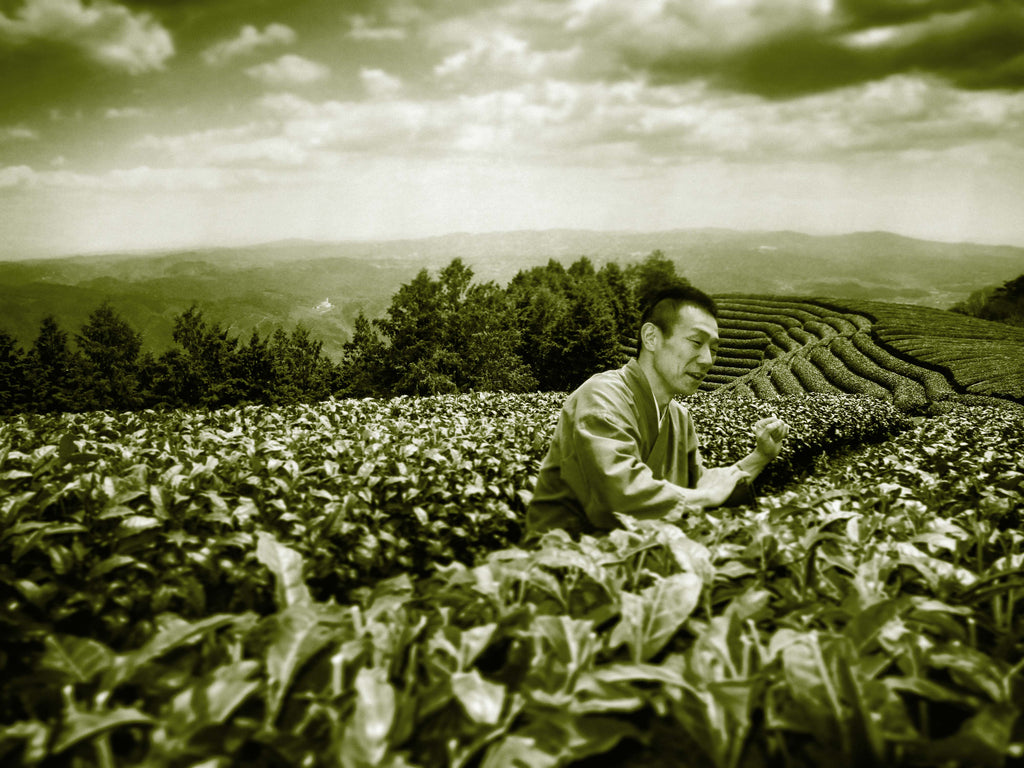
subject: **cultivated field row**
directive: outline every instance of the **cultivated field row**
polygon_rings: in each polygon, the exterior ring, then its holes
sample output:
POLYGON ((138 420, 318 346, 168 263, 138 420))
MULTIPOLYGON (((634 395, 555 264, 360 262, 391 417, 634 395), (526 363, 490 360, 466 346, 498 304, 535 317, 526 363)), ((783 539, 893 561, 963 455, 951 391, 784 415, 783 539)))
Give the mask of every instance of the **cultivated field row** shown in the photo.
POLYGON ((838 305, 820 300, 731 295, 718 298, 721 345, 715 364, 701 388, 707 391, 727 390, 769 399, 808 392, 864 394, 890 399, 903 410, 917 410, 931 403, 955 399, 982 400, 987 397, 1024 399, 1024 330, 935 309, 877 302, 846 302, 838 305))

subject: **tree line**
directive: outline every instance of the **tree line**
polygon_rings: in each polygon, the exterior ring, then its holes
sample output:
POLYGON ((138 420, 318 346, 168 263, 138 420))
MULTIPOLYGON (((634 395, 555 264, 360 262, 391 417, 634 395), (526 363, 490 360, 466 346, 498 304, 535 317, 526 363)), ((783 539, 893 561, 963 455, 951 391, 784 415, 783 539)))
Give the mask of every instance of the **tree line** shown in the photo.
POLYGON ((72 338, 52 315, 43 318, 38 335, 28 350, 22 350, 9 333, 0 329, 0 413, 111 410, 136 410, 149 408, 218 407, 248 403, 278 404, 323 399, 331 394, 336 384, 337 368, 322 353, 322 346, 300 324, 290 334, 280 328, 265 338, 254 332, 245 343, 219 324, 209 322, 195 305, 174 318, 172 337, 176 346, 160 354, 143 350, 142 337, 106 302, 96 309, 72 338))
POLYGON ((1018 326, 1024 327, 1024 274, 999 286, 991 286, 973 292, 968 299, 953 306, 952 311, 967 315, 1018 326))
POLYGON ((22 349, 12 335, 0 329, 0 413, 156 409, 312 402, 331 396, 350 397, 441 394, 474 391, 562 391, 574 388, 593 373, 623 364, 634 344, 642 295, 677 277, 674 264, 657 251, 625 268, 612 261, 597 269, 586 256, 566 267, 553 259, 545 266, 520 271, 504 289, 493 282, 474 282, 472 270, 457 258, 433 276, 425 269, 397 290, 383 316, 371 319, 360 313, 339 361, 330 360, 302 325, 262 337, 255 331, 244 341, 193 306, 173 319, 173 348, 159 354, 143 349, 142 336, 105 301, 72 337, 51 314, 42 320, 38 335, 28 349, 22 349))

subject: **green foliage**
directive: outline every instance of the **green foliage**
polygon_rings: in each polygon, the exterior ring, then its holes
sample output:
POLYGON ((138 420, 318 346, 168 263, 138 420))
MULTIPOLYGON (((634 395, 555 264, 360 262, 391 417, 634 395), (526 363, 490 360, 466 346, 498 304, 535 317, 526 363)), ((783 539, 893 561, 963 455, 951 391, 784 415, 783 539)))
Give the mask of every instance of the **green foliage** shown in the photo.
POLYGON ((387 365, 388 350, 374 325, 361 311, 355 320, 352 338, 345 344, 339 372, 339 395, 349 397, 370 397, 384 394, 384 372, 387 365))
POLYGON ((217 323, 209 324, 196 305, 174 319, 174 338, 177 346, 157 356, 150 351, 143 352, 141 335, 127 324, 106 301, 92 313, 75 337, 76 348, 69 346, 68 336, 51 316, 43 320, 37 340, 28 354, 21 352, 10 335, 0 331, 0 413, 109 410, 136 410, 144 408, 217 407, 247 403, 284 404, 326 399, 338 389, 339 369, 323 355, 321 341, 315 340, 301 323, 289 333, 279 328, 266 339, 253 332, 245 345, 217 323))
POLYGON ((77 346, 83 357, 80 374, 82 378, 82 410, 112 409, 117 410, 132 410, 141 406, 138 361, 142 348, 141 335, 130 327, 112 308, 108 302, 104 303, 92 313, 75 338, 77 346))
POLYGON ((630 318, 629 305, 621 303, 616 307, 610 288, 601 278, 616 279, 615 271, 605 270, 599 275, 586 257, 581 257, 567 269, 553 260, 546 266, 519 273, 509 284, 508 293, 514 307, 520 335, 519 355, 526 362, 542 391, 564 391, 574 389, 594 373, 620 365, 624 360, 620 347, 623 332, 617 323, 619 318, 630 318))
POLYGON ((10 414, 21 410, 30 397, 28 360, 24 351, 10 334, 0 328, 0 414, 10 414))
POLYGON ((951 406, 945 414, 910 424, 885 400, 836 396, 762 402, 703 395, 690 403, 709 464, 728 462, 748 422, 771 410, 794 424, 792 463, 803 450, 817 462, 815 475, 760 497, 758 507, 695 511, 679 525, 636 521, 599 538, 552 532, 529 550, 513 546, 517 524, 560 403, 559 396, 477 394, 187 412, 13 417, 0 426, 0 658, 0 761, 14 765, 213 765, 470 766, 607 764, 629 766, 713 766, 1010 765, 1023 753, 1021 674, 1024 475, 1020 408, 951 406))
POLYGON ((433 279, 425 269, 396 292, 385 316, 371 324, 360 314, 352 340, 346 346, 340 377, 342 393, 359 396, 382 393, 427 395, 474 391, 499 391, 520 392, 534 389, 537 383, 516 353, 520 338, 506 295, 493 283, 473 284, 471 270, 456 258, 433 279))
POLYGON ((1018 326, 1024 326, 1024 274, 997 287, 986 288, 973 292, 967 300, 952 307, 952 311, 988 320, 1002 322, 1018 326))
POLYGON ((28 354, 28 374, 32 400, 36 409, 42 412, 58 412, 76 409, 80 383, 79 372, 81 368, 80 357, 69 345, 67 332, 63 330, 53 316, 47 316, 42 320, 39 333, 28 354))
POLYGON ((846 303, 870 316, 873 321, 873 335, 892 352, 950 377, 958 392, 979 396, 996 396, 1024 401, 1024 328, 937 309, 879 302, 846 303))
MULTIPOLYGON (((689 283, 677 275, 675 263, 666 257, 662 251, 656 249, 639 262, 631 264, 625 270, 625 279, 630 288, 634 304, 637 310, 637 320, 639 320, 639 310, 649 297, 667 284, 678 282, 689 283)), ((638 330, 634 324, 634 330, 638 330)))

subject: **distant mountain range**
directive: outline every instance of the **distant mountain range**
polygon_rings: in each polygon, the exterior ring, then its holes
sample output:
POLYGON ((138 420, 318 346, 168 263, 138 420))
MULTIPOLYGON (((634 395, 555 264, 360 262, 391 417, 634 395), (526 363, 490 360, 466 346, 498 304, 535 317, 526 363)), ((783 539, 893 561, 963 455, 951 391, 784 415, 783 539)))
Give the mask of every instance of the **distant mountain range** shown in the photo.
POLYGON ((231 328, 232 333, 246 337, 255 329, 264 336, 280 325, 289 330, 300 321, 323 343, 327 354, 337 357, 360 310, 372 317, 384 312, 394 291, 424 267, 435 273, 457 256, 473 269, 476 279, 504 284, 519 271, 556 259, 567 266, 584 254, 598 267, 611 260, 625 265, 658 249, 677 264, 677 272, 712 294, 743 293, 881 300, 947 308, 979 288, 1002 283, 1024 273, 1024 248, 924 241, 881 232, 818 237, 794 232, 743 232, 716 228, 645 233, 560 230, 448 235, 421 239, 363 242, 284 241, 253 246, 150 253, 129 253, 0 263, 0 325, 27 346, 35 338, 42 317, 53 313, 67 331, 74 332, 104 299, 144 335, 146 346, 158 352, 171 344, 171 319, 195 302, 206 317, 231 328))

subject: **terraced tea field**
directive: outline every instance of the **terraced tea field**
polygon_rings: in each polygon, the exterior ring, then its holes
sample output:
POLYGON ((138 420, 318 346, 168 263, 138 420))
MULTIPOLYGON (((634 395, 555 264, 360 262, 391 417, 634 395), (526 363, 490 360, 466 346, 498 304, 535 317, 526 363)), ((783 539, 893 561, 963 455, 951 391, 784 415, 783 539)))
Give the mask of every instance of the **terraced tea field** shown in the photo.
POLYGON ((924 307, 882 303, 728 295, 715 298, 719 305, 720 349, 716 363, 702 385, 704 391, 729 390, 766 399, 809 392, 873 395, 891 400, 904 411, 917 411, 935 403, 952 400, 983 402, 986 397, 1024 400, 1024 329, 924 307))

